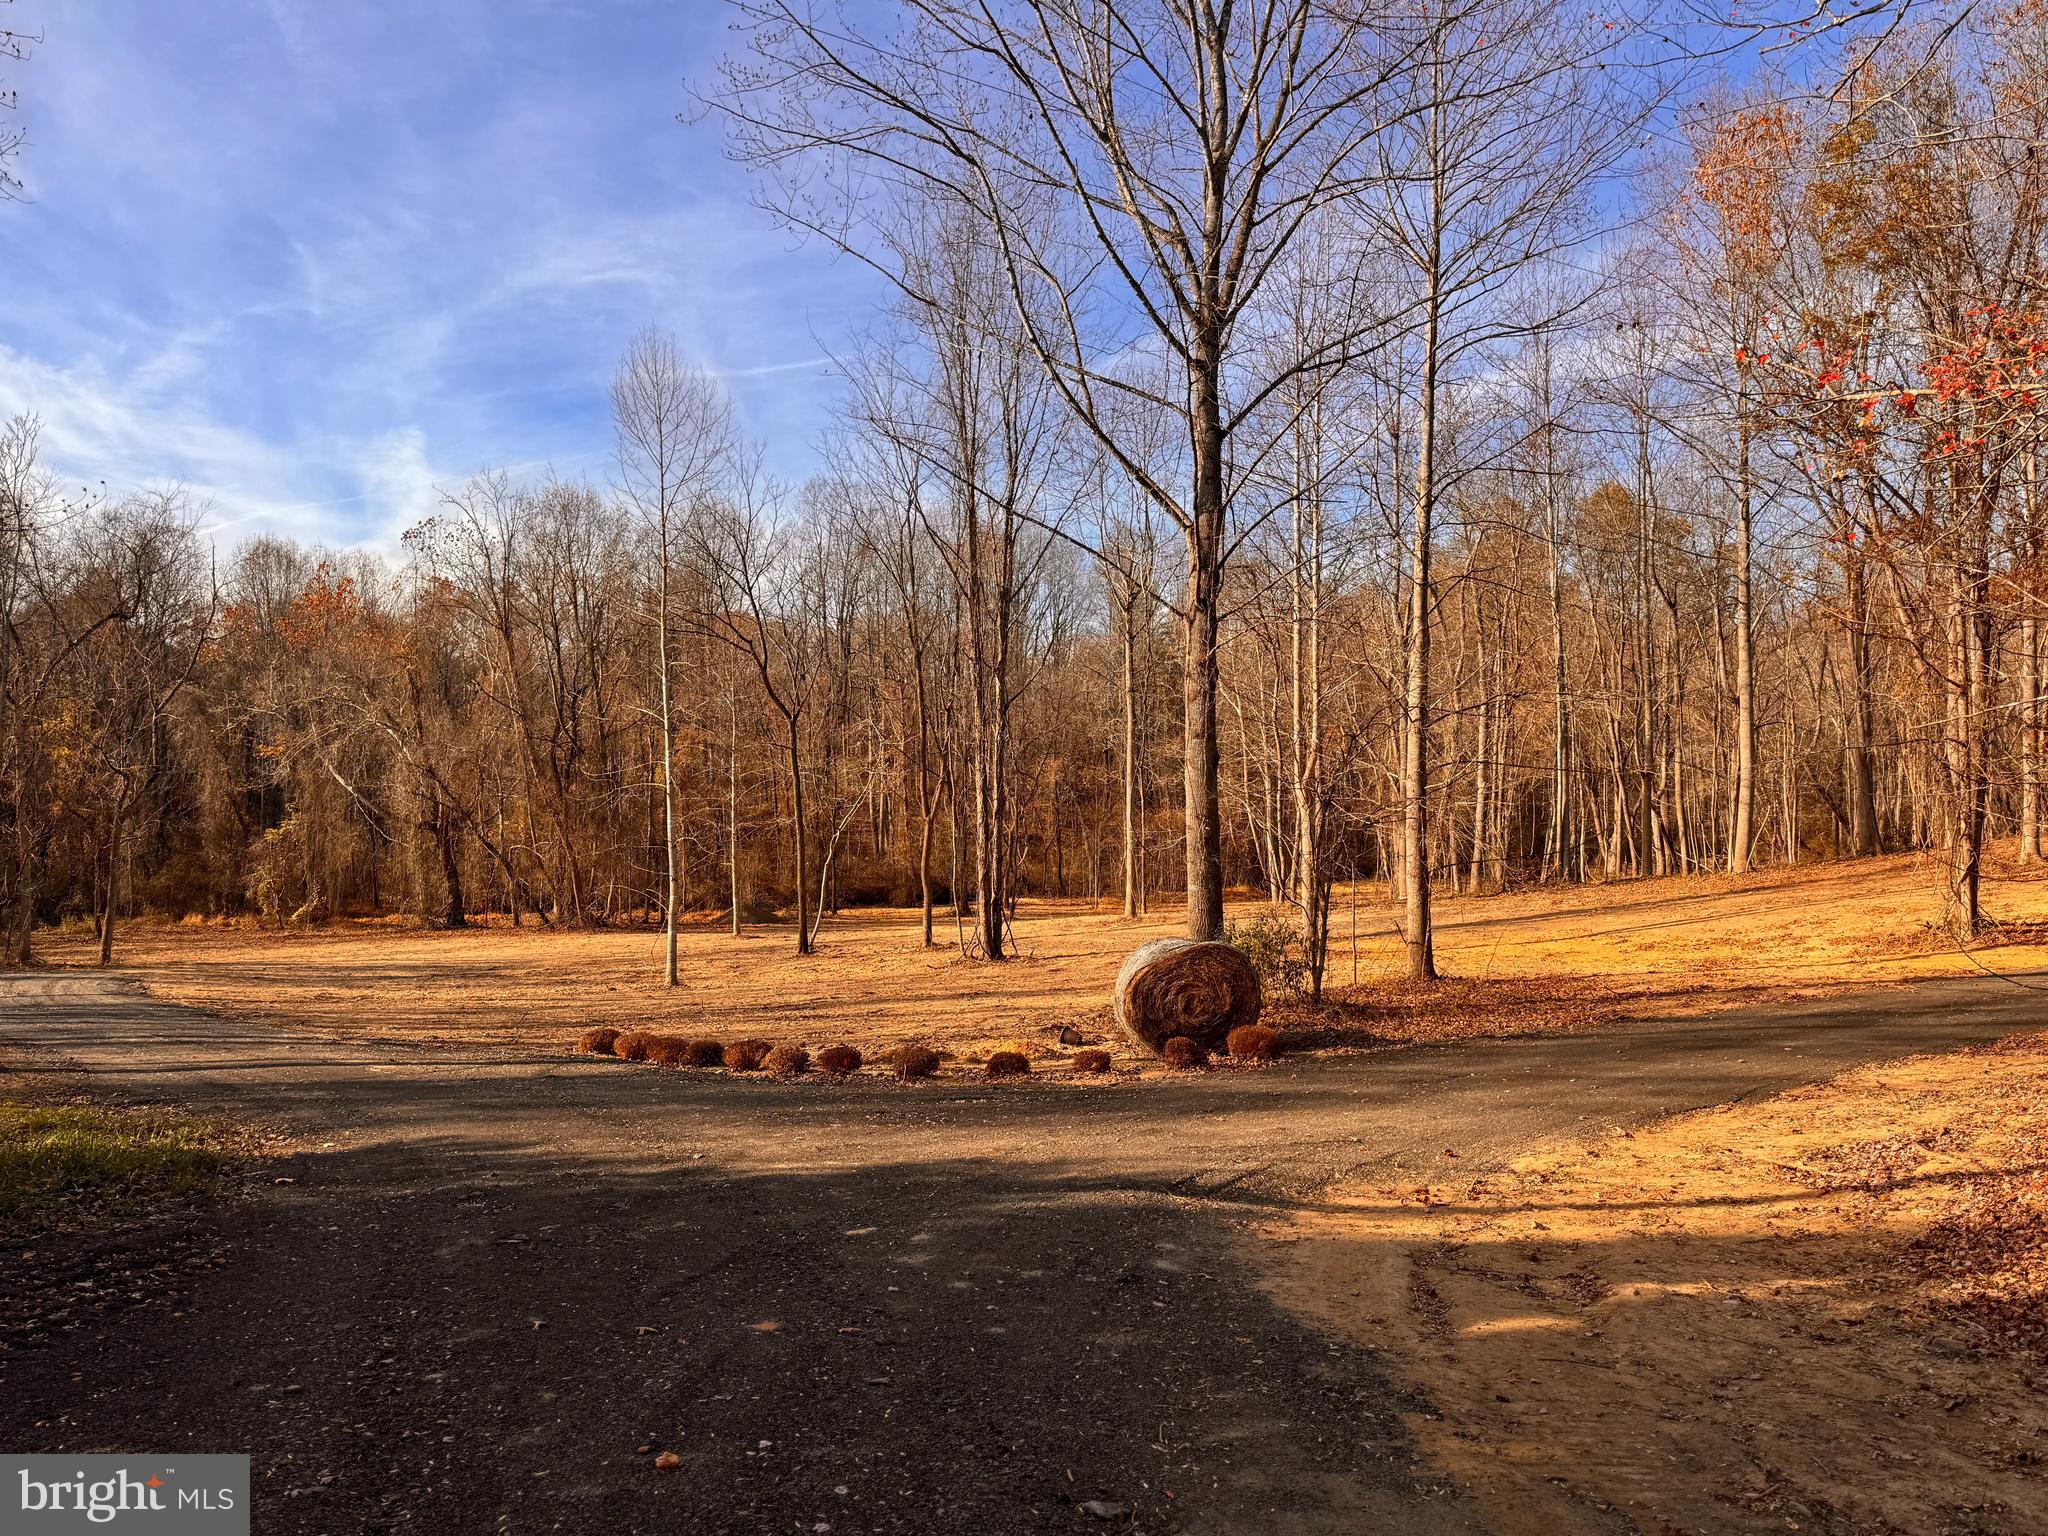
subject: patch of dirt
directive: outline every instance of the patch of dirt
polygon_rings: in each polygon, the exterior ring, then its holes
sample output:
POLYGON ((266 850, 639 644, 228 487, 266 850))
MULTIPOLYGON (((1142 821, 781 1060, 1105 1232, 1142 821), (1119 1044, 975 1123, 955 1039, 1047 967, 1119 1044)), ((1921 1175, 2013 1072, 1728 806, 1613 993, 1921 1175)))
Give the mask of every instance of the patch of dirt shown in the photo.
POLYGON ((1676 1117, 1647 1130, 1519 1159, 1504 1173, 1460 1183, 1358 1190, 1266 1228, 1272 1292, 1288 1306, 1378 1349, 1427 1407, 1408 1416, 1426 1456, 1477 1493, 1490 1526, 1506 1536, 1635 1528, 1645 1532, 2041 1533, 2048 1521, 2048 1132, 2038 1111, 2048 1087, 2048 1035, 1881 1065, 1761 1102, 1676 1117))

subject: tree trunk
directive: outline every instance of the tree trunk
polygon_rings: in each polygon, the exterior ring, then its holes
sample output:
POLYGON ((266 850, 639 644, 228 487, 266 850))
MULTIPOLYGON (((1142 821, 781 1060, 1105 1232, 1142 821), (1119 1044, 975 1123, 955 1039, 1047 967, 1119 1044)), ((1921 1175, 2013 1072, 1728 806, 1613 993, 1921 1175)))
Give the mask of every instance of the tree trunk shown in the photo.
POLYGON ((1137 714, 1134 615, 1127 606, 1123 615, 1122 655, 1123 701, 1123 882, 1124 916, 1131 920, 1139 916, 1140 904, 1138 843, 1140 819, 1137 750, 1137 714))
POLYGON ((436 802, 435 834, 443 871, 445 893, 444 926, 453 929, 466 927, 466 904, 460 869, 458 833, 448 809, 436 802))
MULTIPOLYGON (((1753 644, 1753 491, 1749 434, 1746 422, 1738 423, 1738 526, 1736 546, 1735 679, 1737 721, 1734 801, 1727 869, 1738 874, 1749 872, 1752 866, 1756 731, 1753 644)), ((1738 412, 1747 408, 1739 399, 1738 412)))
POLYGON ((1410 550, 1403 727, 1402 792, 1403 796, 1402 847, 1405 893, 1405 942, 1408 976, 1415 980, 1435 980, 1428 832, 1428 742, 1430 723, 1429 649, 1431 574, 1435 480, 1436 388, 1440 310, 1436 278, 1437 255, 1432 252, 1422 368, 1420 430, 1414 516, 1410 550))
POLYGON ((1853 544, 1854 526, 1850 527, 1852 541, 1845 555, 1845 594, 1848 611, 1848 645, 1852 695, 1849 728, 1847 787, 1851 849, 1856 856, 1875 855, 1879 850, 1875 797, 1873 749, 1874 723, 1874 688, 1869 629, 1867 580, 1863 552, 1853 544))
POLYGON ((1189 566, 1186 584, 1183 675, 1185 843, 1187 899, 1186 932, 1192 941, 1218 940, 1224 931, 1217 709, 1218 687, 1217 649, 1225 503, 1219 354, 1197 347, 1190 359, 1194 430, 1192 518, 1185 532, 1189 566))
POLYGON ((98 960, 101 966, 110 965, 113 957, 115 923, 118 900, 119 870, 126 806, 126 791, 116 801, 110 818, 98 960))
POLYGON ((787 732, 787 751, 792 780, 793 809, 792 824, 792 840, 795 896, 797 905, 797 951, 801 956, 812 953, 811 929, 809 920, 807 880, 806 812, 799 732, 795 720, 789 720, 787 732))

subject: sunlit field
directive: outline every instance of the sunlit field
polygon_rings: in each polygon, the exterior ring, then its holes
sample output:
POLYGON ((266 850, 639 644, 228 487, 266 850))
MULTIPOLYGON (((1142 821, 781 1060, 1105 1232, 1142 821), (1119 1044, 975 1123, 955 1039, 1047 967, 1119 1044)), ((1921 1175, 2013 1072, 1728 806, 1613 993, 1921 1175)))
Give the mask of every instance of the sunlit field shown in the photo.
MULTIPOLYGON (((564 931, 498 921, 450 933, 379 920, 283 931, 244 924, 136 922, 121 929, 115 967, 168 1001, 362 1035, 554 1051, 585 1025, 617 1024, 876 1047, 917 1039, 968 1058, 1014 1042, 1034 1054, 1056 1053, 1051 1037, 1063 1023, 1100 1030, 1117 966, 1143 940, 1178 931, 1179 912, 1167 908, 1135 923, 1079 903, 1025 901, 1015 924, 1020 955, 998 966, 962 958, 943 913, 935 949, 922 948, 914 909, 856 909, 827 918, 814 956, 797 957, 790 926, 757 923, 736 939, 722 922, 693 923, 682 933, 682 985, 671 992, 657 984, 658 936, 645 930, 564 931)), ((1986 912, 2009 927, 1965 954, 1940 935, 1937 871, 1915 856, 1855 862, 1442 900, 1437 945, 1446 986, 1418 989, 1396 980, 1401 957, 1382 886, 1337 893, 1325 1010, 1280 994, 1273 1011, 1306 1038, 1357 1043, 1575 1027, 1623 1012, 1686 1012, 1888 980, 2032 969, 2041 959, 2032 925, 2048 919, 2048 877, 1995 862, 1985 889, 1986 912)), ((89 932, 76 928, 43 945, 55 963, 81 967, 97 960, 89 932)), ((1265 910, 1240 902, 1234 920, 1265 910)))

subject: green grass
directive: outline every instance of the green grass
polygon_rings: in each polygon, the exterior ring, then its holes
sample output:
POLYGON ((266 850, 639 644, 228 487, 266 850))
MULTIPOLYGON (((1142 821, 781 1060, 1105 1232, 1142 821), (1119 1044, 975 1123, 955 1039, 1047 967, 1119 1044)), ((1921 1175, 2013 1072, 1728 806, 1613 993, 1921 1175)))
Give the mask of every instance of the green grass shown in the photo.
POLYGON ((79 1103, 38 1103, 0 1097, 0 1230, 25 1230, 43 1226, 75 1213, 126 1214, 144 1212, 157 1204, 212 1191, 240 1155, 228 1134, 202 1121, 161 1111, 111 1108, 79 1103))

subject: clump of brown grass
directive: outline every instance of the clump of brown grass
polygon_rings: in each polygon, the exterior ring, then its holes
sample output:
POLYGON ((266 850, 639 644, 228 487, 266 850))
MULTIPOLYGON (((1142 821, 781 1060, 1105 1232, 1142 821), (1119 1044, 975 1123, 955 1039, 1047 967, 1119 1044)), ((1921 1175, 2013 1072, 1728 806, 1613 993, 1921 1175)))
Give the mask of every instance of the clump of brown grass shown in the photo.
POLYGON ((683 1065, 688 1042, 682 1037, 673 1035, 656 1033, 647 1036, 646 1057, 649 1062, 660 1065, 675 1067, 683 1065))
POLYGON ((684 1048, 682 1065, 693 1067, 714 1067, 722 1065, 724 1057, 724 1045, 719 1041, 707 1039, 694 1039, 687 1042, 684 1048))
POLYGON ((1280 1036, 1278 1031, 1268 1026, 1254 1024, 1240 1026, 1229 1033, 1226 1043, 1228 1054, 1234 1058, 1256 1061, 1272 1061, 1280 1055, 1280 1036))
POLYGON ((815 1064, 819 1070, 831 1076, 842 1077, 858 1071, 863 1063, 862 1053, 856 1048, 845 1044, 833 1044, 823 1048, 817 1053, 815 1064))
POLYGON ((578 1047, 581 1052, 600 1055, 611 1055, 621 1033, 618 1029, 606 1026, 587 1029, 581 1033, 578 1047))
POLYGON ((1197 1070, 1207 1067, 1210 1053, 1197 1041, 1185 1036, 1174 1036, 1165 1041, 1161 1053, 1163 1061, 1168 1068, 1178 1070, 1197 1070))
POLYGON ((759 1070, 771 1048, 770 1042, 757 1039, 748 1039, 729 1043, 722 1048, 722 1062, 729 1071, 740 1072, 759 1070))
POLYGON ((629 1031, 618 1036, 614 1043, 614 1054, 624 1059, 632 1061, 646 1061, 653 1036, 641 1031, 629 1031))
POLYGON ((792 1044, 783 1044, 775 1047, 767 1053, 762 1063, 766 1071, 777 1077, 792 1077, 804 1074, 809 1070, 811 1063, 810 1053, 804 1046, 792 1044))
POLYGON ((990 1054, 985 1066, 986 1075, 990 1078, 999 1078, 1028 1075, 1032 1069, 1029 1060, 1022 1052, 1011 1050, 1001 1050, 990 1054))
POLYGON ((1076 1053, 1072 1060, 1072 1069, 1076 1074, 1097 1075, 1110 1072, 1113 1059, 1108 1051, 1099 1049, 1086 1049, 1076 1053))
POLYGON ((907 1044, 899 1047, 891 1053, 889 1060, 897 1078, 905 1081, 928 1077, 936 1073, 940 1064, 937 1053, 925 1045, 907 1044))

